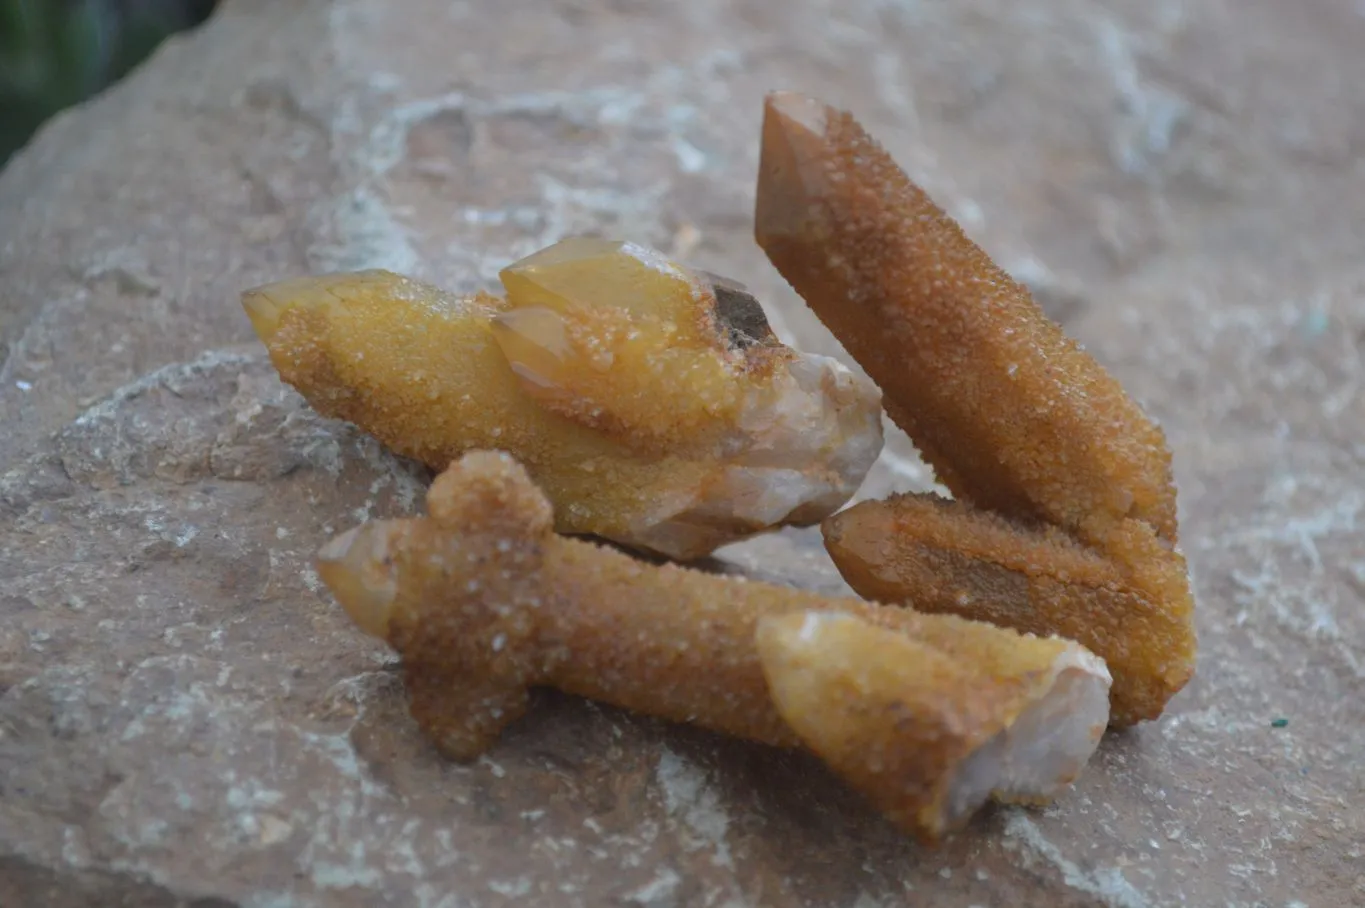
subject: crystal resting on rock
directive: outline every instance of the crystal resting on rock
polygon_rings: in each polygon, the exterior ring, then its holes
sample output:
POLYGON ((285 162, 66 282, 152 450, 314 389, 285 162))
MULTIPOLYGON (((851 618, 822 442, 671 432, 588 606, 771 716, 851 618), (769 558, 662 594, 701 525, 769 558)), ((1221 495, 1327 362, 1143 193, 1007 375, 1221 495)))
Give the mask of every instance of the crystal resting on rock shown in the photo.
MULTIPOLYGON (((1105 659, 1115 679, 1112 694, 1112 721, 1119 726, 1157 717, 1170 696, 1188 681, 1193 643, 1188 613, 1168 605, 1187 601, 1187 582, 1181 561, 1156 553, 1124 563, 1084 545, 1056 527, 1029 525, 929 493, 864 501, 827 519, 822 526, 826 546, 840 572, 861 595, 880 601, 902 601, 926 611, 953 613, 1037 634, 1055 634, 1078 641, 1105 659)), ((1136 524, 1140 543, 1158 545, 1136 524)))
POLYGON ((401 657, 412 715, 445 753, 463 761, 477 757, 528 707, 527 688, 546 685, 644 713, 783 747, 806 746, 901 826, 929 842, 966 821, 987 799, 1038 802, 1053 798, 1078 775, 1096 747, 1107 720, 1110 676, 1102 661, 1072 641, 1026 635, 982 623, 638 561, 616 550, 553 534, 551 505, 509 455, 473 451, 437 477, 428 493, 428 517, 368 522, 334 539, 319 553, 318 573, 359 627, 393 645, 401 657))
POLYGON ((842 505, 857 488, 881 449, 880 395, 873 385, 831 358, 792 351, 773 336, 757 302, 737 284, 669 261, 657 252, 629 243, 575 237, 509 266, 502 274, 507 298, 483 294, 463 298, 390 272, 374 271, 293 279, 244 293, 243 304, 280 374, 323 414, 351 421, 392 449, 441 470, 468 449, 498 448, 515 454, 554 503, 559 531, 593 535, 676 559, 698 558, 725 544, 784 524, 813 525, 842 505))
POLYGON ((755 221, 756 238, 773 263, 883 391, 888 415, 905 430, 958 503, 920 495, 864 502, 825 522, 826 544, 848 583, 862 595, 1039 632, 1074 636, 1106 659, 1114 673, 1113 720, 1118 726, 1156 717, 1193 673, 1196 643, 1187 568, 1177 548, 1177 513, 1170 454, 1162 433, 1105 370, 1041 311, 1025 289, 997 267, 849 115, 808 97, 775 92, 765 108, 755 221))
POLYGON ((887 413, 912 439, 952 494, 977 506, 1024 518, 1042 518, 1101 544, 1108 527, 1128 517, 1145 520, 1164 539, 1175 540, 1176 518, 1169 453, 1160 432, 1108 373, 1043 313, 1025 289, 991 261, 848 114, 801 95, 774 92, 765 109, 755 222, 756 238, 773 263, 885 393, 887 413))

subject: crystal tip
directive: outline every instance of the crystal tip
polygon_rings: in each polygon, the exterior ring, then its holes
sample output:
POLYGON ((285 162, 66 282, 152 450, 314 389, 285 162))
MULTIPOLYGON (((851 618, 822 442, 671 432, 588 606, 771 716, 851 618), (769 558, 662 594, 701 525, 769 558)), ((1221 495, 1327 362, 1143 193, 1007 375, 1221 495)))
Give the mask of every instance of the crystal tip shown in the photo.
POLYGON ((384 523, 371 523, 354 528, 336 537, 320 550, 317 557, 318 574, 354 622, 367 634, 383 639, 387 638, 389 619, 397 593, 397 584, 388 555, 389 539, 384 523))
POLYGON ((268 343, 278 330, 283 307, 273 298, 269 286, 244 291, 241 296, 242 305, 258 336, 262 341, 268 343))
POLYGON ((773 91, 767 95, 765 103, 768 114, 780 117, 785 121, 800 126, 813 133, 824 134, 832 108, 828 105, 812 97, 791 91, 773 91))

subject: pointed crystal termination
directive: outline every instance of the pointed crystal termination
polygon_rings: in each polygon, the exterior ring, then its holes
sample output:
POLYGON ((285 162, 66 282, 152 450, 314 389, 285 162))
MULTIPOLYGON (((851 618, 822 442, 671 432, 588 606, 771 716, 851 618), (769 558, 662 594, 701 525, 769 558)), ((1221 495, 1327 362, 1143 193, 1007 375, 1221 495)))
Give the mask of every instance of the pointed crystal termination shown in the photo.
POLYGON ((675 448, 722 421, 735 419, 747 389, 735 376, 747 359, 734 355, 720 321, 718 299, 702 277, 647 248, 630 243, 572 237, 505 268, 501 274, 511 308, 493 321, 494 336, 528 394, 556 413, 659 453, 675 448))
POLYGON ((684 267, 633 243, 570 239, 512 266, 503 275, 510 299, 481 295, 464 299, 392 273, 376 271, 295 279, 246 292, 242 302, 282 377, 326 415, 351 421, 397 452, 441 470, 470 449, 500 449, 518 456, 555 503, 560 532, 595 535, 679 560, 702 557, 722 545, 789 523, 813 524, 839 508, 856 490, 882 447, 880 394, 873 384, 833 360, 792 350, 773 339, 756 301, 737 285, 684 267))
POLYGON ((628 312, 683 319, 690 308, 689 296, 697 289, 694 276, 653 249, 629 242, 589 237, 570 237, 504 268, 499 276, 514 306, 543 306, 561 311, 574 308, 615 307, 628 312))
POLYGON ((1044 518, 1100 546, 1114 525, 1127 518, 1143 519, 1168 543, 1176 540, 1176 514, 1169 455, 1161 432, 1126 395, 1118 383, 1043 314, 1024 289, 997 267, 848 114, 798 94, 774 93, 766 100, 756 210, 756 238, 773 263, 885 393, 887 412, 912 438, 941 480, 958 498, 1020 518, 1044 518))
POLYGON ((980 627, 965 623, 956 627, 962 639, 950 641, 947 648, 877 625, 855 615, 830 611, 766 616, 758 625, 756 644, 776 709, 803 743, 891 819, 930 843, 960 825, 988 800, 1039 802, 1049 800, 1077 777, 1098 745, 1108 717, 1109 675, 1103 663, 1078 644, 1029 638, 1004 647, 980 627), (984 662, 951 651, 963 642, 982 645, 984 662))
POLYGON ((356 527, 334 538, 319 553, 317 561, 319 576, 335 594, 354 622, 369 635, 383 639, 387 637, 389 616, 394 604, 398 587, 392 573, 388 552, 393 541, 395 524, 372 523, 356 527))

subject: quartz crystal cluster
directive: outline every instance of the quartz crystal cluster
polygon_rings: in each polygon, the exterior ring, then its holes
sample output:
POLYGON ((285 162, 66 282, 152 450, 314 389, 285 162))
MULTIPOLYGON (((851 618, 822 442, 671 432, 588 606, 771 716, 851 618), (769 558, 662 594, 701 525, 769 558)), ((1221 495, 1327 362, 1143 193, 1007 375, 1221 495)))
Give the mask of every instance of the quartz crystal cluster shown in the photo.
POLYGON ((469 449, 500 449, 516 455, 554 503, 560 532, 593 535, 676 559, 696 559, 725 544, 784 524, 816 524, 850 498, 881 450, 880 395, 874 386, 832 358, 797 352, 777 341, 755 299, 736 283, 671 262, 655 251, 631 243, 572 237, 516 263, 501 272, 506 295, 461 297, 389 272, 373 271, 293 279, 246 292, 244 306, 281 375, 322 413, 351 421, 397 451, 441 470, 469 449))
POLYGON ((248 292, 244 304, 280 372, 322 412, 354 421, 395 449, 438 468, 425 517, 364 523, 333 540, 318 556, 319 574, 357 624, 401 654, 412 714, 447 755, 472 760, 528 707, 527 689, 541 685, 776 746, 807 748, 901 827, 928 842, 959 826, 986 800, 1045 802, 1075 779, 1107 727, 1156 717, 1192 675, 1195 653, 1193 602, 1178 537, 1170 454, 1161 431, 1105 372, 907 176, 851 116, 806 97, 777 93, 767 100, 757 194, 755 236, 769 258, 877 385, 831 360, 783 347, 742 285, 685 267, 634 244, 570 238, 504 270, 505 296, 456 297, 386 271, 308 278, 248 292), (847 583, 871 603, 639 561, 618 551, 554 533, 590 534, 682 560, 781 524, 816 524, 847 583), (911 437, 954 498, 905 493, 838 512, 881 450, 879 386, 889 414, 911 437))

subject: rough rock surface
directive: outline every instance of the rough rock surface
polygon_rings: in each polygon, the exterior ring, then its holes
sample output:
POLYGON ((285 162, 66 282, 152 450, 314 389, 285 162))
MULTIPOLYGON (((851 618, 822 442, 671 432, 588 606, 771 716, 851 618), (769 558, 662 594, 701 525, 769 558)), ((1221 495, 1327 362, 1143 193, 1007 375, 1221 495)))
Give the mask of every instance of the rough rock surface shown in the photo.
MULTIPOLYGON (((1365 17, 1352 0, 1120 3, 699 0, 666 5, 592 0, 526 6, 482 0, 228 0, 214 20, 87 108, 58 117, 0 178, 0 905, 258 906, 703 905, 1316 905, 1365 904, 1365 367, 1365 192, 1365 17), (366 516, 410 509, 426 477, 345 428, 317 418, 275 379, 235 300, 242 287, 311 270, 384 265, 460 289, 492 284, 496 267, 573 231, 634 238, 746 282, 773 304, 778 332, 814 350, 835 349, 749 240, 761 94, 773 86, 805 91, 854 107, 869 128, 1155 412, 1173 439, 1203 644, 1198 677, 1162 721, 1110 739, 1073 792, 1047 811, 999 810, 935 853, 913 847, 811 762, 551 695, 485 759, 467 768, 439 761, 407 718, 389 657, 348 624, 307 565, 322 539, 366 516)), ((810 532, 761 539, 726 553, 727 568, 833 590, 840 582, 810 532)), ((893 442, 866 491, 923 487, 927 476, 903 438, 893 442)))

